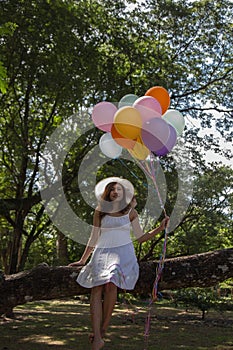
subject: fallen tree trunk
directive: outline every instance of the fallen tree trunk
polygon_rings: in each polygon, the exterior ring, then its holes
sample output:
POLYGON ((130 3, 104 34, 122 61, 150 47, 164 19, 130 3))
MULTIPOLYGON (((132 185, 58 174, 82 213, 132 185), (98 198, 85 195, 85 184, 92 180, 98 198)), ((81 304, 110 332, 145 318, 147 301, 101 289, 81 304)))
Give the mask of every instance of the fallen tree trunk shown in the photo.
MULTIPOLYGON (((15 306, 26 303, 30 301, 57 299, 77 295, 88 294, 90 290, 84 288, 77 284, 76 279, 79 273, 80 268, 64 266, 54 267, 50 267, 46 264, 41 264, 29 271, 25 271, 9 276, 0 275, 0 314, 10 314, 15 306)), ((166 258, 162 276, 159 283, 159 290, 169 290, 190 287, 206 287, 213 286, 229 278, 233 277, 233 248, 171 259, 166 258)), ((133 293, 142 294, 149 294, 151 292, 156 275, 157 261, 145 262, 140 263, 140 276, 133 293)))

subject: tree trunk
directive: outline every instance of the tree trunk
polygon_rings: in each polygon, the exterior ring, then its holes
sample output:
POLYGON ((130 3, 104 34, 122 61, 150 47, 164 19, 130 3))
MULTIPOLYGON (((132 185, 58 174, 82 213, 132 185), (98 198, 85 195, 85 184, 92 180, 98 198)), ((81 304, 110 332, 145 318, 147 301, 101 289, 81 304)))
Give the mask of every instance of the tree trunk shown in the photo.
POLYGON ((12 251, 11 251, 9 267, 10 274, 16 273, 17 271, 19 260, 20 249, 21 241, 22 234, 20 229, 19 228, 15 228, 13 234, 13 243, 11 247, 12 251))
MULTIPOLYGON (((36 300, 46 300, 72 296, 76 295, 87 294, 90 290, 84 288, 77 284, 76 279, 79 273, 80 268, 64 266, 56 267, 50 267, 46 264, 41 264, 29 271, 24 271, 17 274, 8 276, 0 275, 0 314, 8 313, 17 305, 36 300)), ((165 260, 165 263, 161 279, 159 283, 159 290, 169 290, 190 287, 206 287, 213 286, 229 278, 233 278, 233 248, 189 256, 165 260)), ((157 262, 144 262, 140 263, 140 277, 132 293, 147 294, 151 293, 156 275, 157 262)))
POLYGON ((57 258, 58 264, 63 265, 67 265, 69 261, 68 256, 67 239, 67 237, 61 232, 57 230, 57 238, 56 242, 57 254, 57 258))

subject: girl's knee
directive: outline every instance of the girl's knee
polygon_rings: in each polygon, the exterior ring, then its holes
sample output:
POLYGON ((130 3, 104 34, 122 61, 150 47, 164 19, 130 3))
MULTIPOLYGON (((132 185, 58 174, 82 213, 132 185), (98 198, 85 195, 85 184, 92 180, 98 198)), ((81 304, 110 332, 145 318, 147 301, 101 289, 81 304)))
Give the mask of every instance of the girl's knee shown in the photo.
POLYGON ((102 284, 101 286, 97 286, 92 288, 91 293, 92 297, 94 295, 102 294, 103 288, 102 284))
POLYGON ((106 284, 105 287, 105 292, 113 292, 117 291, 117 287, 114 283, 110 282, 106 284))

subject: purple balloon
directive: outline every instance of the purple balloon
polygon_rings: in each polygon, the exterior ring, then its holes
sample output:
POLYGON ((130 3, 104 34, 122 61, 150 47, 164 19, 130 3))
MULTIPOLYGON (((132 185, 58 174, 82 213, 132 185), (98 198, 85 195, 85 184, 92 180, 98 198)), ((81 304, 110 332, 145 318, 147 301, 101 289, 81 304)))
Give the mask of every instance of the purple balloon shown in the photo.
POLYGON ((161 118, 154 118, 144 123, 143 123, 142 127, 141 136, 143 141, 147 148, 153 152, 158 150, 162 148, 167 142, 170 134, 170 129, 168 123, 161 118))
POLYGON ((168 125, 170 130, 170 134, 167 143, 160 149, 155 151, 154 153, 158 156, 163 156, 169 153, 175 145, 176 143, 177 137, 177 133, 175 129, 172 125, 168 125))

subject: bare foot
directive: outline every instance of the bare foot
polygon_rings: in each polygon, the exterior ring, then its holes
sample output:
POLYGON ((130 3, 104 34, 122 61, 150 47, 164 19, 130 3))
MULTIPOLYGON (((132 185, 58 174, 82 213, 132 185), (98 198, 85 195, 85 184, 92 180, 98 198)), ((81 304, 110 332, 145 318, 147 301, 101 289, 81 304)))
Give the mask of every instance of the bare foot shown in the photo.
MULTIPOLYGON (((94 333, 90 333, 88 339, 89 337, 89 342, 92 343, 93 343, 94 339, 94 333)), ((105 336, 105 330, 101 330, 101 337, 104 338, 105 336)))
POLYGON ((99 350, 103 348, 104 346, 104 342, 101 338, 99 339, 94 339, 92 345, 92 350, 99 350))

